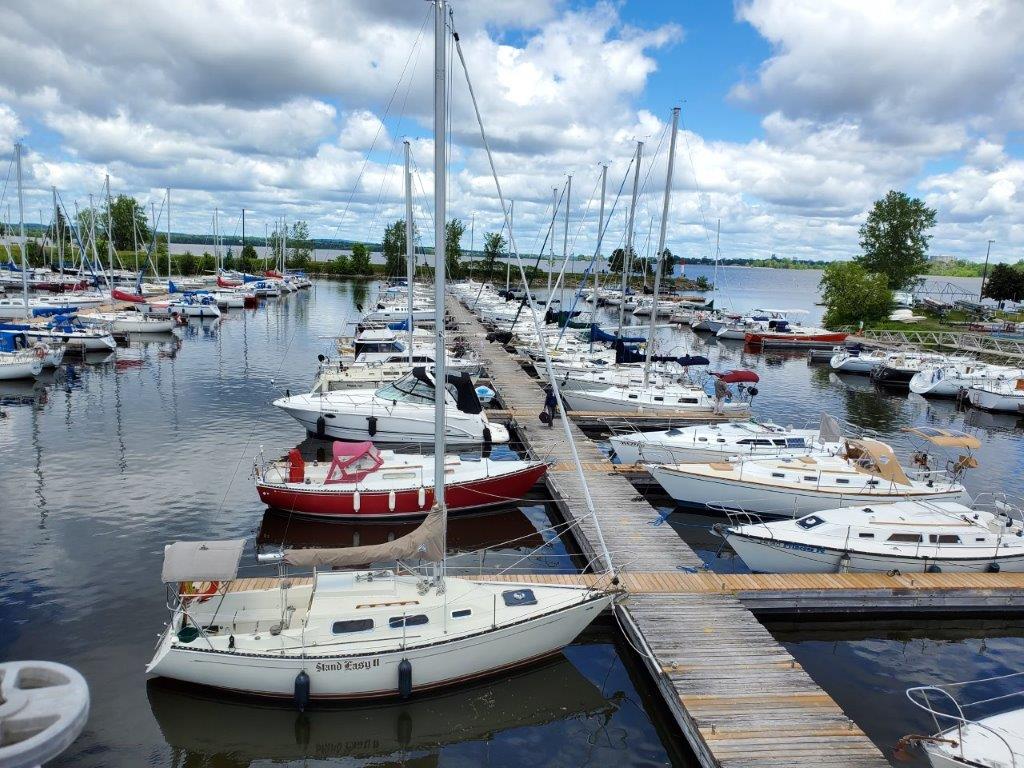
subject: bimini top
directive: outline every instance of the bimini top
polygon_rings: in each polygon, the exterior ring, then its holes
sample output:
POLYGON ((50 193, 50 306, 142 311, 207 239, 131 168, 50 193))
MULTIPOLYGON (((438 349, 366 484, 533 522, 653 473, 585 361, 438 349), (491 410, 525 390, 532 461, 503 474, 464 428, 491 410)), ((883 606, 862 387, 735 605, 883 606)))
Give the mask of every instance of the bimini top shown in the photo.
POLYGON ((383 465, 384 461, 375 445, 369 441, 350 443, 334 441, 332 451, 332 461, 323 484, 332 484, 358 482, 377 470, 383 465))
POLYGON ((890 446, 877 440, 863 438, 861 439, 846 439, 846 457, 864 470, 894 484, 910 486, 911 482, 903 470, 890 446))
POLYGON ((978 438, 963 432, 931 427, 909 427, 902 430, 908 433, 922 438, 937 446, 953 448, 978 449, 981 444, 978 438))
POLYGON ((177 542, 165 546, 162 579, 163 583, 172 583, 184 581, 229 581, 236 578, 241 555, 245 544, 245 539, 215 541, 177 542))

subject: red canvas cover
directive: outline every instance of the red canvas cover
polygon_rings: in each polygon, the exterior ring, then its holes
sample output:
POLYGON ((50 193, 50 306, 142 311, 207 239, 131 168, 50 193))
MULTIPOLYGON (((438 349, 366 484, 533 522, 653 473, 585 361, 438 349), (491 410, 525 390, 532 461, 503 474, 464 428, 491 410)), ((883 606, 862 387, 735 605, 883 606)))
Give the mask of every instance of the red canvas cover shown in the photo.
POLYGON ((382 466, 383 460, 379 452, 372 442, 368 441, 353 443, 335 441, 332 448, 333 456, 324 484, 333 484, 358 482, 382 466))

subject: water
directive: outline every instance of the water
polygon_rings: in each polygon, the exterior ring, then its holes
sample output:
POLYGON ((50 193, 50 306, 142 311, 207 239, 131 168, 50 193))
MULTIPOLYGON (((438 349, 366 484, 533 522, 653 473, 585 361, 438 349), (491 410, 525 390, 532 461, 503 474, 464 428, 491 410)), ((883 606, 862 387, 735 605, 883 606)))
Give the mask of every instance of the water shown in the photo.
MULTIPOLYGON (((268 405, 283 389, 308 389, 317 356, 357 318, 354 306, 373 297, 368 285, 321 282, 314 289, 243 312, 232 311, 219 324, 193 324, 164 339, 119 349, 115 359, 73 363, 39 385, 0 385, 0 585, 0 659, 43 658, 67 662, 85 673, 93 692, 93 711, 84 734, 57 766, 333 764, 353 765, 413 763, 519 765, 530 762, 562 766, 686 764, 691 758, 612 623, 598 623, 550 666, 430 699, 403 704, 316 712, 303 720, 287 709, 218 699, 146 680, 143 672, 166 616, 159 572, 163 545, 176 539, 249 537, 263 544, 362 544, 403 533, 405 525, 316 524, 269 514, 259 503, 249 476, 253 454, 280 455, 298 445, 309 456, 321 445, 268 405)), ((987 625, 974 621, 953 633, 945 623, 897 628, 792 626, 772 627, 804 666, 884 749, 904 733, 929 727, 902 698, 906 685, 981 677, 1018 664, 1024 627, 1014 623, 987 625)), ((865 378, 837 378, 796 353, 751 354, 735 343, 707 341, 687 332, 659 329, 665 345, 709 356, 714 368, 751 367, 762 377, 755 405, 758 415, 784 423, 815 422, 823 410, 882 433, 902 452, 912 445, 900 428, 916 423, 972 429, 983 439, 979 466, 965 480, 972 493, 997 488, 1022 494, 1020 423, 1011 417, 958 413, 953 404, 880 392, 865 378)), ((470 551, 487 546, 483 568, 498 568, 524 555, 529 569, 575 571, 573 555, 553 537, 553 512, 540 496, 525 499, 509 510, 452 521, 450 542, 456 564, 474 570, 482 564, 470 551)), ((813 306, 815 273, 736 269, 730 283, 746 285, 752 305, 813 306)), ((675 512, 668 520, 715 570, 743 570, 738 559, 715 557, 719 542, 711 533, 712 519, 675 512)), ((671 501, 654 495, 651 502, 671 513, 671 501)), ((251 544, 242 563, 253 562, 251 544)))

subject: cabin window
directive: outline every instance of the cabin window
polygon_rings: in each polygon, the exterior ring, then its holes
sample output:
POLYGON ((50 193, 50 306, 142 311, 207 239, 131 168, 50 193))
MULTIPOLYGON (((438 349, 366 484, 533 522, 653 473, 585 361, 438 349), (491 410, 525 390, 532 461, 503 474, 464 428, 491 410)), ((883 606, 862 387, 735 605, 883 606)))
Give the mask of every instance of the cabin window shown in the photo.
POLYGON ((332 628, 333 634, 343 634, 367 631, 374 629, 374 619, 355 619, 349 620, 337 621, 333 623, 332 628))
POLYGON ((815 515, 810 515, 797 521, 798 526, 806 530, 816 527, 824 523, 825 520, 815 515))
POLYGON ((695 398, 680 398, 677 402, 688 404, 697 404, 698 400, 695 398))
POLYGON ((806 481, 815 482, 818 480, 817 476, 804 476, 804 478, 802 478, 806 481))
POLYGON ((716 442, 720 443, 724 443, 727 441, 723 438, 718 438, 717 437, 716 442))
POLYGON ((920 543, 922 540, 922 535, 918 533, 894 533, 889 536, 888 541, 891 542, 914 543, 920 543))
POLYGON ((836 478, 835 481, 838 484, 849 484, 849 479, 847 478, 836 478))
POLYGON ((877 486, 880 482, 877 480, 873 479, 867 481, 866 485, 873 486, 877 486))
POLYGON ((503 600, 506 606, 512 607, 538 604, 537 600, 532 589, 520 589, 518 590, 509 590, 502 592, 503 600))
POLYGON ((629 394, 628 397, 630 399, 637 399, 639 395, 635 394, 629 394))
POLYGON ((705 437, 700 437, 699 436, 698 441, 703 442, 707 442, 707 438, 705 437))
POLYGON ((413 626, 420 626, 428 623, 428 617, 424 614, 416 614, 418 615, 390 617, 388 626, 392 629, 402 628, 404 626, 408 627, 413 626))
POLYGON ((862 532, 858 534, 860 539, 873 539, 875 535, 873 534, 875 533, 864 533, 862 532))
POLYGON ((772 472, 772 477, 783 478, 785 477, 785 474, 781 472, 772 472))
POLYGON ((788 438, 783 442, 787 447, 796 448, 801 448, 806 447, 806 442, 804 438, 788 438))
POLYGON ((975 541, 978 542, 985 542, 987 538, 983 537, 976 537, 975 541))
POLYGON ((929 543, 948 544, 960 544, 961 542, 959 535, 937 534, 929 534, 929 543))
POLYGON ((452 618, 464 618, 469 617, 472 613, 472 609, 461 609, 457 610, 453 610, 451 614, 452 618))
POLYGON ((654 396, 653 399, 657 402, 662 402, 664 401, 664 397, 662 396, 654 396))

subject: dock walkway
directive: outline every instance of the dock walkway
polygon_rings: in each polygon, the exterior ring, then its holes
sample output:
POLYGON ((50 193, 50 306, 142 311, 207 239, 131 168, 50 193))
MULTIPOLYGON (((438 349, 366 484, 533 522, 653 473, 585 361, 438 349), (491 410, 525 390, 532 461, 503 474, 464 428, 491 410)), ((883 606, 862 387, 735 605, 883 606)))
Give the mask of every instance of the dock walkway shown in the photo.
MULTIPOLYGON (((890 765, 876 747, 732 593, 712 591, 634 592, 615 609, 628 640, 638 651, 702 766, 758 767, 847 766, 854 768, 882 768, 890 765)), ((586 481, 594 500, 601 528, 618 571, 650 574, 702 566, 701 558, 667 525, 655 525, 661 520, 655 510, 574 423, 570 425, 580 459, 588 468, 586 481)), ((549 429, 538 420, 544 401, 543 390, 500 345, 486 343, 478 349, 500 402, 511 414, 516 431, 534 457, 556 462, 545 480, 566 521, 574 524, 575 541, 590 562, 598 562, 597 530, 586 506, 561 423, 549 429)), ((480 339, 484 328, 469 311, 450 298, 448 307, 460 330, 480 339)))

